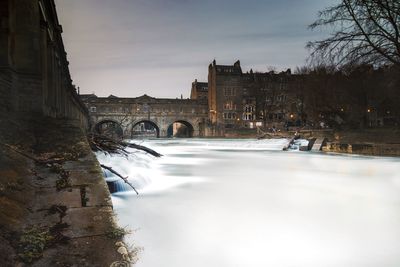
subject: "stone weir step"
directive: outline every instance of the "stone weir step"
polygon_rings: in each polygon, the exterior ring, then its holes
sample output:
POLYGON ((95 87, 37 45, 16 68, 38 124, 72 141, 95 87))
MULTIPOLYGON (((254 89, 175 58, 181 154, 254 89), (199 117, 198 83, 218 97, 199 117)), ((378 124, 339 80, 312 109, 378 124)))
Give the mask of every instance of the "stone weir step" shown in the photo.
POLYGON ((312 143, 311 151, 321 151, 323 146, 326 146, 327 142, 327 138, 316 138, 313 144, 312 143))

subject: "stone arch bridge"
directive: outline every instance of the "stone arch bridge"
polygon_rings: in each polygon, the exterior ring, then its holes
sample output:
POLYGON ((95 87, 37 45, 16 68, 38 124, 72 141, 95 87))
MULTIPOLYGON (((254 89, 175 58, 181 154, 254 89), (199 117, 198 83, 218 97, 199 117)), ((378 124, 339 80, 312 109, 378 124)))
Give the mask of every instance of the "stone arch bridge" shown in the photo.
POLYGON ((105 97, 99 97, 92 94, 90 95, 81 95, 82 100, 88 108, 90 114, 91 124, 91 129, 94 131, 104 123, 113 123, 117 126, 121 136, 128 138, 132 137, 134 128, 139 124, 144 122, 153 126, 157 133, 157 137, 167 137, 169 128, 176 122, 183 124, 188 128, 189 137, 200 137, 207 136, 208 106, 206 101, 187 99, 168 99, 156 98, 145 95, 135 98, 121 98, 113 96, 105 97))

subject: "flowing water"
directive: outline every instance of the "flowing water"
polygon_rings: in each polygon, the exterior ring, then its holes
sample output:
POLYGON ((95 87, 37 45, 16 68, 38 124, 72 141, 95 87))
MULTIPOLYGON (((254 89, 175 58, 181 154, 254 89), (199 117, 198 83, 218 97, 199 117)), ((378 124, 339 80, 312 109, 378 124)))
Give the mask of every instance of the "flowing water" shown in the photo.
MULTIPOLYGON (((209 140, 205 139, 163 140, 147 140, 142 144, 150 147, 163 154, 163 158, 155 158, 138 151, 128 159, 97 154, 100 162, 112 166, 122 174, 129 175, 132 183, 138 188, 139 196, 130 191, 113 194, 113 202, 121 225, 137 231, 127 239, 144 248, 137 266, 142 267, 314 267, 355 267, 359 266, 400 267, 400 158, 383 158, 287 151, 281 151, 287 140, 209 140)), ((121 186, 120 191, 128 188, 121 186)))

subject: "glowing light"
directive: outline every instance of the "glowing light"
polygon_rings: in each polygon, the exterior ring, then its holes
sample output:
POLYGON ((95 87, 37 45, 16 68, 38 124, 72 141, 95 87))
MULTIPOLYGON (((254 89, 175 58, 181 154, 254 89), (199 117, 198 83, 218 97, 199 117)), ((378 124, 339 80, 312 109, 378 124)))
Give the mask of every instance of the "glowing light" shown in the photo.
POLYGON ((292 114, 290 114, 290 118, 294 118, 294 115, 292 114))

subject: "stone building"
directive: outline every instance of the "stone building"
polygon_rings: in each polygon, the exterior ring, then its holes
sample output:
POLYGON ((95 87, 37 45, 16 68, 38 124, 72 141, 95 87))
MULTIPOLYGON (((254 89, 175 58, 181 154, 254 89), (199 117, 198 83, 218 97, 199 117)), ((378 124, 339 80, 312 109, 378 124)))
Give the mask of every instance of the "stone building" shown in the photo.
POLYGON ((300 82, 300 76, 296 75, 292 75, 290 69, 284 72, 278 73, 271 72, 263 73, 254 73, 251 69, 248 73, 243 73, 239 60, 232 65, 217 65, 215 60, 209 65, 208 78, 208 89, 209 121, 212 135, 219 136, 223 136, 228 131, 237 131, 244 128, 269 127, 285 127, 298 124, 301 119, 301 98, 297 89, 300 82))
POLYGON ((5 112, 22 112, 40 114, 53 117, 76 119, 86 127, 88 115, 86 108, 80 101, 71 79, 66 55, 61 34, 62 28, 58 20, 54 0, 0 0, 0 111, 5 112))
POLYGON ((190 97, 192 99, 202 99, 207 100, 208 98, 208 83, 204 82, 198 82, 196 78, 192 85, 190 97))

